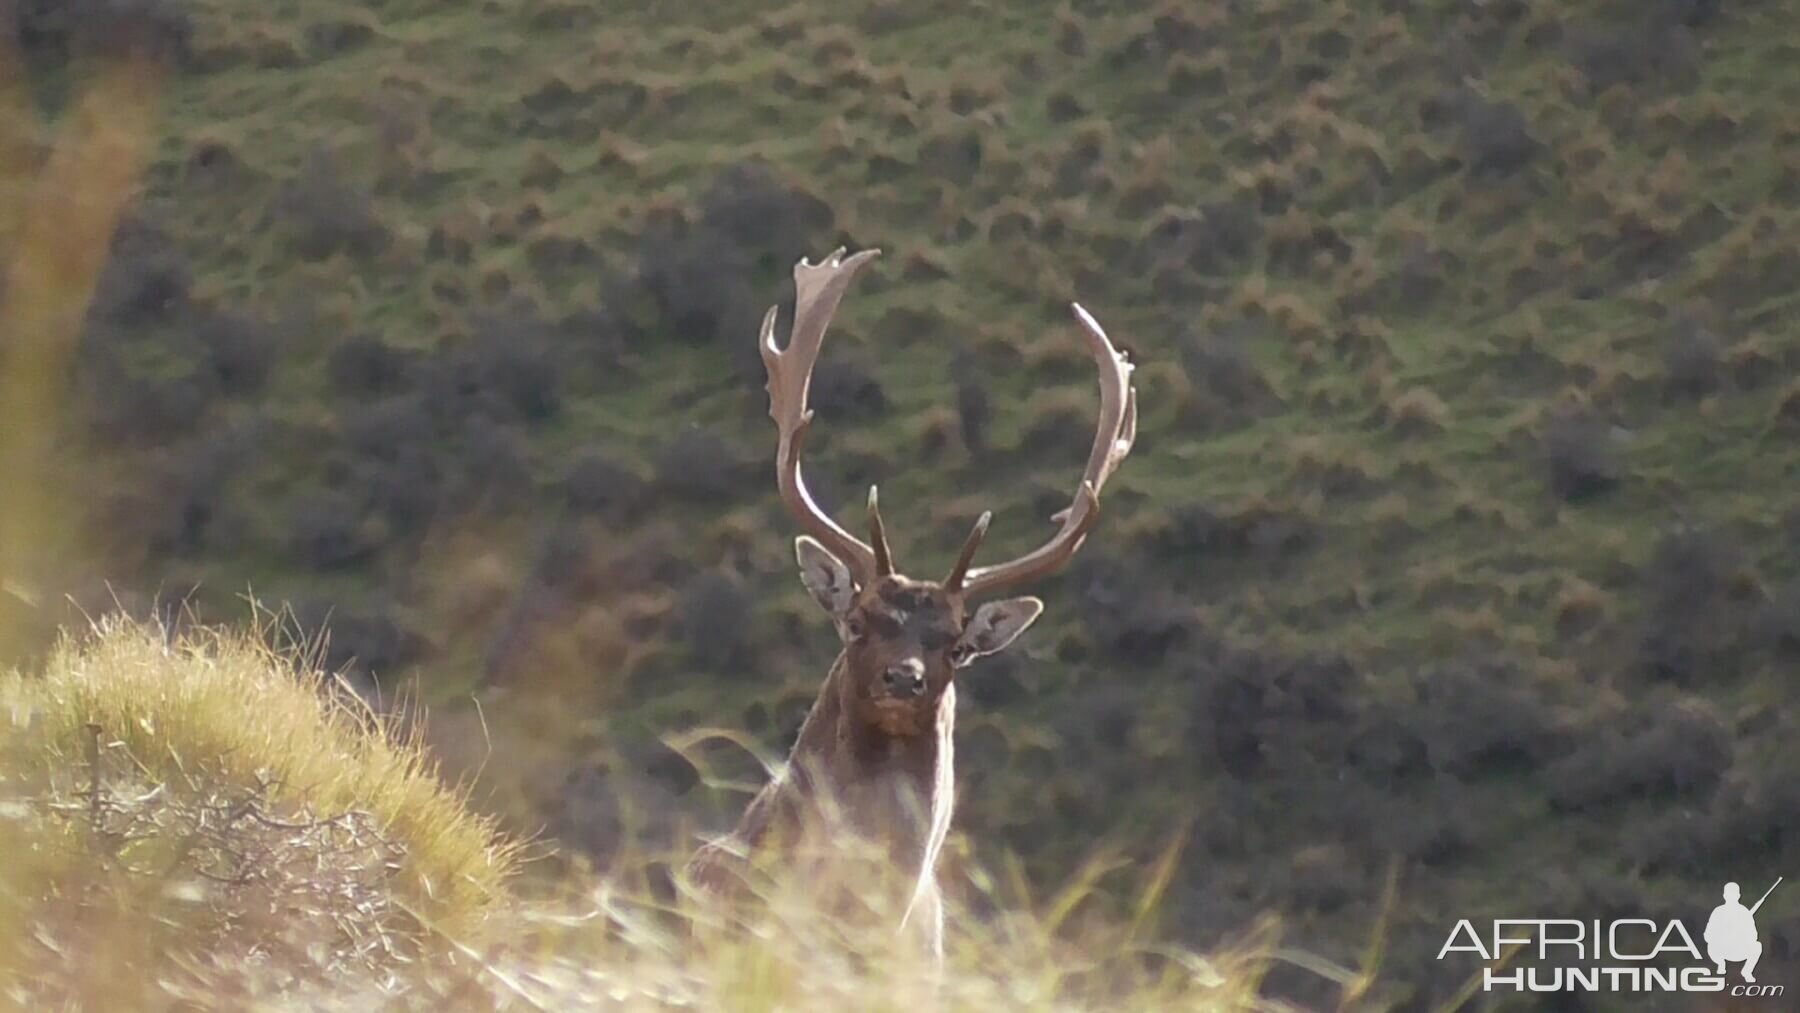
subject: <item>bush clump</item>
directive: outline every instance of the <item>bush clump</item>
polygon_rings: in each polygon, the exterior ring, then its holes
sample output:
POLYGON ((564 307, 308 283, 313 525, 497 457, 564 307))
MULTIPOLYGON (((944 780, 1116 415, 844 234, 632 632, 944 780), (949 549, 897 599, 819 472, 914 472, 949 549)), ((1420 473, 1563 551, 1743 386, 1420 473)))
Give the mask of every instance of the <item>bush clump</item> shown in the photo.
POLYGON ((715 503, 739 497, 746 491, 751 466, 749 461, 720 434, 710 429, 690 428, 677 434, 657 452, 654 465, 656 486, 659 492, 679 499, 715 503))
POLYGON ((389 230, 380 218, 370 194, 345 180, 331 158, 323 153, 314 153, 298 176, 285 185, 277 201, 277 210, 290 222, 293 229, 295 253, 308 260, 319 260, 341 252, 356 256, 368 256, 384 250, 391 239, 389 230))
POLYGON ((724 673, 738 670, 750 660, 754 617, 753 600, 740 579, 719 571, 706 571, 697 576, 683 589, 677 608, 678 633, 697 662, 715 672, 724 673))
POLYGON ((344 340, 332 349, 327 358, 327 377, 339 393, 359 399, 395 393, 402 390, 412 372, 415 356, 370 335, 358 334, 344 340))
POLYGON ((1732 734, 1722 718, 1701 700, 1681 700, 1666 706, 1606 719, 1584 730, 1585 745, 1546 770, 1545 778, 1551 806, 1560 810, 1576 810, 1638 798, 1677 796, 1704 796, 1716 787, 1732 762, 1732 734))
POLYGON ((1646 603, 1639 645, 1639 660, 1644 672, 1654 678, 1682 685, 1695 685, 1719 673, 1721 662, 1743 620, 1739 606, 1732 599, 1733 583, 1743 562, 1742 549, 1726 538, 1703 528, 1683 527, 1663 535, 1641 573, 1646 603))
POLYGON ((1461 144, 1470 173, 1477 178, 1507 178, 1522 170, 1543 151, 1543 146, 1533 135, 1525 115, 1517 106, 1504 102, 1493 102, 1469 95, 1463 100, 1461 144))
POLYGON ((1619 485, 1621 469, 1613 454, 1610 428, 1599 418, 1585 413, 1563 412, 1552 418, 1541 436, 1541 453, 1552 493, 1567 501, 1578 502, 1604 494, 1619 485))

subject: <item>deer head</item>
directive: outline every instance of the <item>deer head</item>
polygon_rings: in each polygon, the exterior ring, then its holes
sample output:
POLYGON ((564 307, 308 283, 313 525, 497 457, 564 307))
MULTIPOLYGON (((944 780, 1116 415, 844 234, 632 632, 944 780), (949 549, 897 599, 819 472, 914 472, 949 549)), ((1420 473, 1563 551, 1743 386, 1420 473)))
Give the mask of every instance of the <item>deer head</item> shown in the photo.
POLYGON ((1099 369, 1101 404, 1098 428, 1085 471, 1070 505, 1051 519, 1059 528, 1044 545, 1021 557, 993 566, 971 567, 991 521, 991 511, 978 518, 948 576, 940 581, 912 579, 897 573, 880 513, 877 490, 870 488, 867 512, 869 541, 862 541, 837 524, 810 497, 801 475, 801 456, 813 413, 806 407, 810 379, 828 324, 855 274, 880 253, 872 248, 845 258, 842 247, 816 265, 802 258, 795 267, 795 317, 785 349, 775 345, 776 307, 767 311, 759 343, 767 371, 772 417, 778 426, 777 481, 784 503, 806 532, 795 543, 803 585, 831 616, 845 647, 844 707, 861 725, 890 737, 917 737, 934 727, 938 705, 956 672, 979 657, 1003 650, 1041 614, 1043 602, 1031 597, 1005 598, 970 607, 974 600, 1048 576, 1071 560, 1098 518, 1100 488, 1132 448, 1136 433, 1136 394, 1130 383, 1132 364, 1113 347, 1101 327, 1078 303, 1072 307, 1099 369))

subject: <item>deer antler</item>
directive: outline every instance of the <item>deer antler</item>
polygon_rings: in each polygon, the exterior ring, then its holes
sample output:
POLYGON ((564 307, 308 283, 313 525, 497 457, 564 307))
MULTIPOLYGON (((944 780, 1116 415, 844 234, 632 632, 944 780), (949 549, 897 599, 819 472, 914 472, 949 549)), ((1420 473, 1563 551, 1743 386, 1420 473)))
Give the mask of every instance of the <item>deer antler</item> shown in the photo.
POLYGON ((794 319, 786 349, 777 349, 774 332, 779 307, 771 307, 763 319, 759 344, 768 375, 770 414, 778 426, 777 477, 782 500, 804 529, 847 565, 860 586, 892 571, 873 488, 868 505, 872 536, 880 542, 880 553, 842 528, 818 506, 807 491, 800 470, 805 437, 814 414, 806 406, 811 377, 828 326, 841 299, 859 269, 880 254, 878 249, 863 250, 846 258, 841 246, 816 266, 803 257, 794 268, 796 294, 794 319))
POLYGON ((1047 543, 1026 555, 999 565, 968 570, 967 565, 986 529, 986 514, 976 525, 946 588, 972 596, 1044 577, 1063 567, 1075 553, 1098 518, 1099 494, 1106 481, 1131 450, 1136 437, 1137 415, 1136 392, 1129 379, 1134 365, 1113 346, 1098 323, 1080 304, 1071 304, 1099 370, 1101 406, 1097 432, 1084 474, 1071 506, 1050 518, 1062 526, 1047 543))

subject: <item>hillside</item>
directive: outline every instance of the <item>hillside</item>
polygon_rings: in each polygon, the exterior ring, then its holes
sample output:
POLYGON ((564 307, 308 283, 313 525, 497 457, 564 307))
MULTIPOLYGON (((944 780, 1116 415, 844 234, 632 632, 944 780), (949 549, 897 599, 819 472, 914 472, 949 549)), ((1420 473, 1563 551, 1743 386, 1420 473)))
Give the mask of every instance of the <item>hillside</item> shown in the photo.
MULTIPOLYGON (((1029 548, 1068 496, 1092 432, 1093 378, 1065 304, 1078 298, 1138 360, 1142 435, 1076 568, 1039 589, 1049 609, 1016 653, 968 672, 959 733, 966 847, 990 861, 1015 852, 1034 881, 1059 882, 1103 844, 1145 857, 1192 826, 1169 908, 1187 940, 1207 947, 1278 910, 1289 941, 1350 965, 1366 947, 1390 865, 1401 873, 1388 956, 1396 984, 1443 998, 1460 983, 1431 960, 1454 918, 1495 914, 1519 897, 1562 912, 1702 916, 1723 875, 1770 879, 1800 855, 1788 681, 1800 652, 1800 300, 1800 70, 1782 4, 1704 2, 1028 3, 272 3, 162 0, 167 57, 141 191, 118 227, 75 356, 54 517, 77 544, 7 601, 40 631, 69 615, 54 604, 188 600, 206 616, 232 616, 246 588, 331 631, 332 660, 387 688, 412 677, 440 715, 445 759, 488 778, 495 810, 603 863, 624 841, 719 825, 739 802, 658 741, 702 725, 744 729, 773 749, 790 736, 834 652, 829 625, 800 589, 770 467, 775 442, 753 338, 764 307, 791 297, 790 265, 841 244, 887 251, 846 300, 820 365, 809 480, 846 521, 876 480, 903 568, 935 575, 983 508, 997 511, 985 559, 1029 548)), ((54 4, 18 5, 45 144, 88 76, 54 4)), ((1761 915, 1773 969, 1800 949, 1800 895, 1774 897, 1761 915)))

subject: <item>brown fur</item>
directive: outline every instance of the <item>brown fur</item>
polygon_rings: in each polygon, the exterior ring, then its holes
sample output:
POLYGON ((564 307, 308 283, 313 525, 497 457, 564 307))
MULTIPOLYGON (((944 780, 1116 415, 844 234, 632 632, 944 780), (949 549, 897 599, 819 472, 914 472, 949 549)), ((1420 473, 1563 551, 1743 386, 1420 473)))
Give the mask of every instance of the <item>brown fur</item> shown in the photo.
POLYGON ((826 847, 846 832, 880 847, 908 891, 909 921, 918 924, 928 948, 942 956, 942 912, 935 877, 936 858, 949 828, 954 803, 953 738, 955 707, 953 647, 965 624, 963 601, 934 584, 887 576, 859 594, 841 622, 850 634, 803 723, 785 769, 751 801, 733 833, 701 848, 689 865, 689 876, 704 888, 731 889, 738 861, 764 845, 790 849, 813 840, 826 847), (909 701, 884 698, 880 674, 891 664, 910 658, 923 661, 926 689, 909 701))

